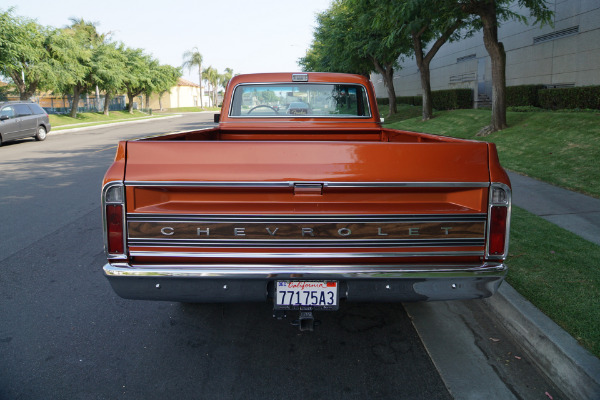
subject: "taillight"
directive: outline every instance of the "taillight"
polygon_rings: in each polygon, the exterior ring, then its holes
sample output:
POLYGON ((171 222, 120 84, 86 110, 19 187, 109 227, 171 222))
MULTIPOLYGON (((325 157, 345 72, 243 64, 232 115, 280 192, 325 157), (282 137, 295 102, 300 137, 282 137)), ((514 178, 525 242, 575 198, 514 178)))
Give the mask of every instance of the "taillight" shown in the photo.
POLYGON ((104 188, 103 193, 103 197, 105 236, 105 247, 109 258, 121 258, 125 257, 124 201, 124 190, 122 184, 111 183, 104 188))
POLYGON ((123 209, 122 205, 108 204, 106 207, 107 243, 108 253, 113 254, 117 253, 121 254, 124 253, 123 218, 123 209))
POLYGON ((503 259, 507 256, 508 248, 511 200, 511 193, 510 189, 507 185, 495 183, 491 185, 490 190, 488 216, 488 227, 487 256, 491 258, 503 259))

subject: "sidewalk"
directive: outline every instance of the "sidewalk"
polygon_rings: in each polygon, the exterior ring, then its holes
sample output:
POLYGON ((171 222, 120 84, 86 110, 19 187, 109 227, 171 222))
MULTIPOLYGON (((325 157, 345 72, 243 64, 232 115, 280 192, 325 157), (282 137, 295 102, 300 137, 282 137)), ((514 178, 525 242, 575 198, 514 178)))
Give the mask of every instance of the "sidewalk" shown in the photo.
MULTIPOLYGON (((559 387, 563 388, 568 395, 578 399, 600 399, 600 360, 584 349, 572 337, 519 294, 504 281, 498 293, 484 301, 500 319, 503 324, 534 358, 539 366, 559 387)), ((513 192, 513 204, 543 218, 600 246, 600 199, 573 192, 530 178, 509 171, 513 192)))
POLYGON ((585 239, 594 243, 600 245, 600 199, 573 192, 530 178, 509 171, 513 192, 513 204, 528 211, 580 236, 585 239))

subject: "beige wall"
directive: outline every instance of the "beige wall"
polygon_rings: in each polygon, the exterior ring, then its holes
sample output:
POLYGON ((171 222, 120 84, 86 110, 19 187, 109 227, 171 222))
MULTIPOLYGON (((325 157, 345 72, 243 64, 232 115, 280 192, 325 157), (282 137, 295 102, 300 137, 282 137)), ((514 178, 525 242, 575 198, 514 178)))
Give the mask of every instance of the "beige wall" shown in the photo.
MULTIPOLYGON (((200 107, 200 100, 199 87, 189 86, 175 86, 170 91, 163 94, 162 97, 162 108, 165 109, 169 108, 192 107, 200 107)), ((150 99, 150 107, 154 110, 160 109, 159 102, 159 95, 154 93, 150 99)))

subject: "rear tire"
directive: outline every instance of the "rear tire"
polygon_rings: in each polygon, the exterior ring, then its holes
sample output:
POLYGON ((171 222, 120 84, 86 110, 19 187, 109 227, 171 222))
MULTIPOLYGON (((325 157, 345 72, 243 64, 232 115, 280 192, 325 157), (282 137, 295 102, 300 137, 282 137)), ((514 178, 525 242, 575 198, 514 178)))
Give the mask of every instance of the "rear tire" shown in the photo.
POLYGON ((46 139, 47 135, 47 132, 45 127, 41 125, 42 126, 39 126, 37 130, 37 134, 35 135, 35 139, 38 141, 42 141, 46 139))

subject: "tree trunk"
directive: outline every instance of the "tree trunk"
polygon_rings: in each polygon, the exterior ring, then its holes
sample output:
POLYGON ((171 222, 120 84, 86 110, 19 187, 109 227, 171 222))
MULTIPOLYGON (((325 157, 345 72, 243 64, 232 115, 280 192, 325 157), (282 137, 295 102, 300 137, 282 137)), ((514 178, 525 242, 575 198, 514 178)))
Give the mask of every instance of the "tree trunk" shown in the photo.
POLYGON ((199 88, 200 94, 200 107, 203 108, 204 106, 203 102, 202 85, 202 69, 200 64, 199 67, 199 80, 200 90, 199 88))
POLYGON ((457 19, 454 24, 447 28, 442 34, 434 43, 425 56, 423 49, 422 37, 429 27, 428 25, 423 26, 418 32, 412 32, 411 35, 413 42, 413 47, 415 51, 415 56, 420 74, 421 85, 423 94, 422 103, 422 120, 426 121, 433 118, 432 96, 431 89, 430 66, 431 61, 440 48, 461 25, 463 20, 457 19))
POLYGON ((429 65, 431 57, 425 58, 422 47, 421 36, 424 30, 417 33, 412 32, 413 47, 415 51, 415 56, 419 72, 422 89, 422 120, 425 121, 430 120, 433 116, 433 111, 431 97, 430 70, 429 65))
POLYGON ((506 111, 506 102, 505 97, 506 77, 505 73, 506 65, 506 55, 503 44, 498 41, 498 29, 497 18, 495 10, 495 2, 491 2, 480 9, 480 15, 483 25, 483 32, 484 44, 491 59, 492 69, 492 112, 490 128, 490 133, 507 128, 506 111))
POLYGON ((12 72, 10 76, 17 87, 19 91, 19 96, 20 100, 28 100, 34 95, 37 88, 37 82, 31 82, 28 86, 23 79, 22 73, 12 72))
POLYGON ((133 114, 133 108, 134 94, 128 91, 127 95, 128 97, 128 112, 131 114, 133 114))
POLYGON ((374 65, 379 74, 381 74, 384 80, 384 84, 387 90, 388 97, 389 101, 389 111, 387 117, 390 117, 396 113, 397 113, 396 96, 395 90, 393 82, 393 75, 394 71, 393 66, 391 63, 383 65, 380 64, 379 61, 373 58, 374 65))
POLYGON ((104 106, 104 115, 109 116, 109 109, 110 95, 110 91, 107 90, 105 95, 104 106))
POLYGON ((78 106, 80 95, 80 89, 79 85, 75 85, 73 88, 73 98, 71 108, 70 115, 73 119, 77 117, 78 106))

